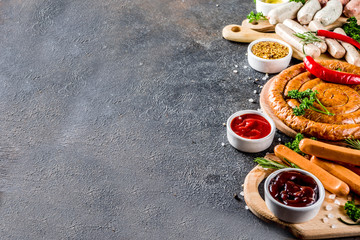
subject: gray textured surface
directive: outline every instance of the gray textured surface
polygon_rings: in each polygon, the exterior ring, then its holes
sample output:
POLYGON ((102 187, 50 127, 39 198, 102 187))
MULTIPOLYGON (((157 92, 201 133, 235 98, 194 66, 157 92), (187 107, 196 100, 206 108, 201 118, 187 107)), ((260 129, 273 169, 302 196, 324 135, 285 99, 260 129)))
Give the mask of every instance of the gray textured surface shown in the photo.
POLYGON ((247 45, 228 42, 221 37, 222 26, 232 23, 239 23, 254 6, 252 1, 159 0, 89 1, 53 0, 2 0, 0 4, 0 119, 0 202, 1 239, 289 239, 292 235, 278 227, 261 221, 244 208, 246 203, 233 200, 233 193, 239 193, 246 174, 254 167, 253 157, 265 154, 244 154, 228 146, 222 147, 221 142, 227 143, 223 123, 231 113, 238 110, 259 108, 258 103, 249 103, 248 98, 259 99, 253 91, 260 88, 247 77, 260 78, 264 75, 242 67, 247 65, 245 54, 247 45), (233 73, 235 63, 240 66, 238 75, 233 73))

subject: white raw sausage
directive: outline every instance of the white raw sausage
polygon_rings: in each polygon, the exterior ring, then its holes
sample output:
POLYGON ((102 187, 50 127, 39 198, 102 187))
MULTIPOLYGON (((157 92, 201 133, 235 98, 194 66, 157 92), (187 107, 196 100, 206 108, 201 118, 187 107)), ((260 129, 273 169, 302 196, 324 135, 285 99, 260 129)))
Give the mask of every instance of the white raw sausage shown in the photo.
MULTIPOLYGON (((345 49, 346 51, 345 58, 348 63, 355 65, 359 67, 360 67, 360 55, 356 48, 352 45, 348 43, 341 41, 339 41, 345 49)), ((346 34, 342 28, 337 28, 333 31, 340 34, 346 35, 346 34)))
POLYGON ((278 23, 282 23, 285 19, 292 19, 296 18, 298 10, 304 5, 300 2, 289 2, 285 4, 271 10, 268 14, 269 22, 274 25, 278 23))
POLYGON ((315 14, 314 19, 320 22, 325 26, 329 25, 333 23, 341 16, 343 8, 343 6, 339 0, 330 0, 323 9, 322 9, 315 14))
MULTIPOLYGON (((297 33, 303 33, 308 32, 308 28, 307 30, 306 28, 295 21, 290 19, 287 19, 282 23, 297 33)), ((327 46, 325 42, 324 41, 322 42, 314 42, 313 44, 319 48, 321 52, 322 53, 326 52, 327 48, 327 46)))
POLYGON ((276 34, 277 34, 285 41, 301 52, 303 52, 303 48, 306 54, 311 56, 314 58, 316 58, 320 56, 321 52, 319 48, 312 44, 308 44, 303 47, 303 45, 300 38, 297 37, 293 34, 296 33, 283 24, 281 23, 280 23, 276 25, 275 30, 276 34))
MULTIPOLYGON (((329 38, 324 38, 325 41, 328 47, 329 48, 327 48, 330 55, 337 59, 343 58, 345 55, 346 51, 337 40, 329 38)), ((319 22, 314 20, 309 23, 308 27, 311 31, 315 31, 323 29, 325 29, 325 27, 319 22)))
POLYGON ((297 20, 302 24, 308 24, 313 18, 316 12, 320 10, 321 8, 321 6, 318 0, 308 0, 302 8, 298 11, 297 16, 297 20))

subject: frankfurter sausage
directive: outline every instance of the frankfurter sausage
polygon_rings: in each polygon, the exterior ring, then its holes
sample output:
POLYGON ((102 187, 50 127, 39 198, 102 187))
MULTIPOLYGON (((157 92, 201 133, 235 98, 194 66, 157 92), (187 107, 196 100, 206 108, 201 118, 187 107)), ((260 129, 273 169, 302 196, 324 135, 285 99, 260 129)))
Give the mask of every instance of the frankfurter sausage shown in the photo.
POLYGON ((342 162, 358 166, 360 166, 360 151, 358 150, 343 147, 329 144, 314 140, 307 138, 300 141, 299 146, 300 150, 305 153, 310 155, 314 155, 321 158, 338 162, 342 162))
MULTIPOLYGON (((301 39, 295 36, 294 35, 295 32, 283 24, 281 23, 280 23, 276 25, 275 30, 276 34, 277 34, 285 41, 301 52, 303 51, 303 44, 301 43, 301 39)), ((306 54, 311 56, 314 58, 316 58, 320 56, 321 52, 319 48, 312 44, 308 44, 304 46, 304 50, 306 54)))
MULTIPOLYGON (((297 33, 303 33, 308 32, 308 28, 307 30, 306 28, 295 21, 290 19, 287 19, 282 23, 286 26, 297 33)), ((313 44, 320 49, 321 53, 322 53, 326 52, 327 48, 327 46, 325 42, 314 42, 313 44)))
POLYGON ((355 173, 347 168, 339 164, 320 159, 315 156, 312 156, 310 160, 313 163, 319 166, 327 171, 331 174, 343 181, 349 186, 351 191, 359 195, 360 195, 360 176, 355 173))
POLYGON ((318 0, 308 0, 302 8, 298 11, 297 16, 297 20, 302 24, 309 24, 309 23, 313 18, 316 12, 320 10, 321 8, 321 6, 318 0))
MULTIPOLYGON (((360 67, 360 55, 356 48, 352 45, 350 44, 339 40, 339 41, 346 51, 345 58, 348 63, 355 65, 359 67, 360 67)), ((345 31, 341 28, 337 28, 333 31, 340 34, 346 35, 345 31)))
POLYGON ((273 25, 278 24, 276 23, 281 23, 286 19, 292 19, 296 18, 298 10, 304 5, 300 2, 289 2, 285 4, 275 8, 271 10, 270 11, 268 14, 269 23, 273 25))
POLYGON ((325 26, 329 25, 335 22, 341 15, 343 10, 343 6, 339 0, 329 0, 331 1, 327 2, 326 6, 316 13, 314 17, 314 20, 316 20, 320 22, 325 26))
POLYGON ((324 186, 324 188, 330 192, 341 196, 349 194, 350 189, 348 185, 322 168, 303 157, 295 152, 284 145, 277 145, 274 149, 275 155, 285 162, 289 161, 293 163, 302 169, 307 171, 313 174, 321 181, 324 186))
MULTIPOLYGON (((327 45, 327 49, 330 55, 335 58, 338 59, 345 57, 346 51, 337 40, 328 38, 324 38, 325 42, 327 45)), ((318 21, 317 21, 314 20, 309 23, 308 27, 311 31, 315 31, 323 29, 325 29, 325 27, 318 21)))

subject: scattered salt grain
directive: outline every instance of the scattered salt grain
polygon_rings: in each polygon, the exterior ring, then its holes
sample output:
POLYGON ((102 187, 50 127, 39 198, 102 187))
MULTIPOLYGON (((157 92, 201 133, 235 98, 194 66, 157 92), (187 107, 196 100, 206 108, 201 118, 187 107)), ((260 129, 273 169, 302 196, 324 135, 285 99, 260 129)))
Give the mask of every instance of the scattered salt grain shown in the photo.
POLYGON ((256 92, 258 91, 254 90, 254 94, 258 93, 256 92))
POLYGON ((251 80, 251 77, 248 77, 248 80, 251 80))
POLYGON ((334 194, 332 194, 328 196, 328 198, 334 200, 336 197, 336 195, 334 194))
POLYGON ((224 126, 226 126, 226 123, 221 124, 224 126))
POLYGON ((263 76, 262 80, 267 80, 269 77, 268 73, 266 73, 264 77, 263 76))
POLYGON ((245 69, 247 69, 249 67, 245 65, 245 66, 242 67, 245 69))
POLYGON ((240 185, 243 187, 244 187, 244 184, 240 185))
POLYGON ((278 140, 280 143, 282 139, 280 138, 278 138, 278 140))
POLYGON ((332 223, 331 228, 336 228, 337 227, 334 223, 333 225, 332 223))
POLYGON ((334 215, 330 213, 326 216, 330 219, 334 218, 334 215))
POLYGON ((245 208, 247 210, 250 208, 246 205, 245 208))
POLYGON ((241 194, 239 195, 244 196, 244 192, 243 191, 239 193, 241 194))
POLYGON ((225 146, 225 143, 223 142, 220 144, 223 146, 225 146))
POLYGON ((335 204, 340 205, 341 204, 339 200, 336 199, 334 202, 335 204))
POLYGON ((234 64, 235 68, 238 68, 239 66, 235 64, 235 66, 234 64))
POLYGON ((328 223, 329 221, 330 220, 326 217, 325 216, 322 220, 324 223, 328 223))
POLYGON ((233 70, 233 73, 238 73, 238 70, 233 70))
POLYGON ((261 85, 258 87, 262 89, 264 87, 261 85))
POLYGON ((325 209, 328 211, 331 211, 333 209, 331 205, 327 204, 329 205, 326 205, 325 209))
POLYGON ((255 81, 258 81, 260 79, 256 78, 255 81))
POLYGON ((219 7, 219 4, 216 4, 216 7, 219 7))
POLYGON ((252 103, 254 102, 254 99, 250 98, 248 101, 252 103))
POLYGON ((246 56, 249 54, 245 53, 246 56))

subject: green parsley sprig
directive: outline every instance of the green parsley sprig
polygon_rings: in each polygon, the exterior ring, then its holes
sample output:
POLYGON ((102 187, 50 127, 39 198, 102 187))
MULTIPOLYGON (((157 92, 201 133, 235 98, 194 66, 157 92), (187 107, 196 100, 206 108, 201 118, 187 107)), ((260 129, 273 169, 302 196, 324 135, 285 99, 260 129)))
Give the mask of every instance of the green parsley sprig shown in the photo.
POLYGON ((263 14, 262 12, 259 12, 255 14, 252 10, 247 16, 247 19, 249 19, 249 23, 253 23, 252 22, 255 21, 254 23, 255 23, 260 20, 265 20, 267 19, 263 14))
MULTIPOLYGON (((301 151, 299 147, 299 144, 301 140, 305 138, 303 134, 299 133, 295 136, 295 139, 291 142, 289 142, 285 143, 285 147, 286 146, 294 151, 299 154, 305 156, 306 154, 301 151)), ((311 137, 311 139, 316 140, 316 138, 315 137, 311 137)))
POLYGON ((356 222, 360 219, 360 207, 359 205, 355 205, 354 201, 347 201, 345 204, 344 209, 346 210, 346 214, 354 221, 354 223, 350 223, 346 221, 341 218, 338 218, 338 220, 348 225, 360 225, 360 222, 356 222))
POLYGON ((290 0, 290 2, 302 2, 300 3, 304 4, 308 1, 306 0, 290 0))
POLYGON ((357 19, 355 17, 351 17, 347 19, 347 23, 344 24, 343 27, 344 30, 347 35, 357 41, 360 42, 360 25, 357 24, 357 19))
POLYGON ((302 92, 301 92, 297 90, 292 90, 288 92, 288 97, 293 99, 297 99, 301 102, 299 106, 292 109, 295 116, 300 116, 305 114, 305 109, 310 109, 317 112, 332 116, 334 115, 327 110, 316 96, 319 92, 317 90, 313 91, 310 89, 308 89, 302 92), (314 107, 314 102, 316 102, 320 105, 323 110, 317 109, 319 108, 314 107))
POLYGON ((282 164, 273 160, 260 157, 258 157, 254 159, 254 162, 258 163, 261 167, 266 168, 274 169, 278 169, 291 168, 289 167, 295 168, 299 168, 298 166, 292 163, 286 159, 285 160, 288 165, 282 164))

